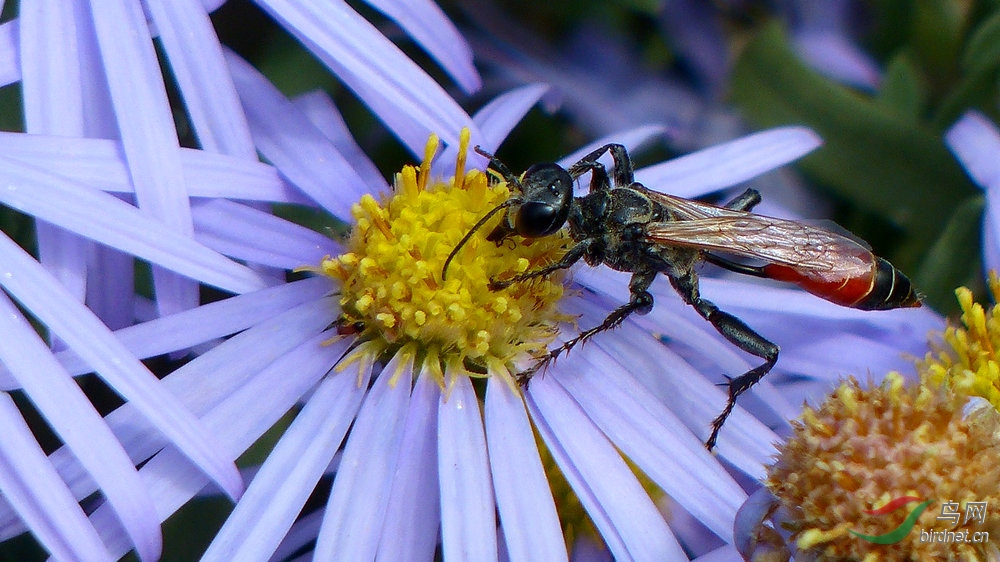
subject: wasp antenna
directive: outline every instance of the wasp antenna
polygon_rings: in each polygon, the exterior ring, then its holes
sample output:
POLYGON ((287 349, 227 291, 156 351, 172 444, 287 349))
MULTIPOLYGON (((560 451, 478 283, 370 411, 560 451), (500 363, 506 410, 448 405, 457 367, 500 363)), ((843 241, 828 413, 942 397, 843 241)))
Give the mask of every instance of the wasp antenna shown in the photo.
POLYGON ((474 149, 477 153, 489 160, 489 166, 500 173, 508 184, 516 186, 519 190, 523 192, 519 178, 512 173, 510 169, 493 154, 486 151, 479 145, 475 145, 474 149))
MULTIPOLYGON (((458 252, 468 241, 474 233, 478 230, 494 215, 501 210, 514 205, 520 203, 521 199, 510 199, 498 205, 492 209, 473 226, 458 243, 448 256, 442 268, 442 281, 446 280, 446 272, 451 262, 458 252)), ((475 150, 479 151, 478 145, 475 150)))

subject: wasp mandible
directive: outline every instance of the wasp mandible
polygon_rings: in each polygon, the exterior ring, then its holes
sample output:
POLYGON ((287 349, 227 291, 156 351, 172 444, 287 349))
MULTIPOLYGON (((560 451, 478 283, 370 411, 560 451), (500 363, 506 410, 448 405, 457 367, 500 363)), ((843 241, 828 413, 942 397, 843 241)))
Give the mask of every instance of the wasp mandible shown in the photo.
POLYGON ((764 363, 728 381, 728 404, 713 422, 706 448, 713 449, 722 426, 735 406, 736 399, 769 372, 778 359, 779 347, 754 331, 747 324, 700 296, 696 265, 702 260, 734 272, 793 283, 809 292, 840 305, 866 310, 883 310, 922 305, 909 279, 886 260, 873 254, 866 244, 850 237, 798 222, 759 215, 749 212, 762 200, 758 191, 749 189, 722 207, 653 191, 634 180, 634 168, 624 145, 611 143, 598 148, 567 169, 553 163, 535 164, 518 179, 498 158, 476 146, 476 152, 489 159, 489 163, 517 193, 487 213, 458 243, 443 265, 443 279, 453 258, 470 237, 498 212, 506 210, 505 216, 486 238, 498 244, 514 235, 535 238, 554 234, 567 225, 573 244, 560 261, 504 279, 491 279, 489 288, 495 291, 570 267, 582 258, 590 266, 606 265, 615 270, 631 273, 629 301, 610 312, 604 321, 551 350, 516 377, 522 385, 552 360, 599 333, 616 327, 632 314, 647 314, 653 307, 653 297, 647 290, 659 273, 665 274, 678 294, 730 342, 746 352, 763 359, 764 363), (588 171, 592 175, 588 194, 575 198, 573 194, 574 181, 588 171), (609 152, 614 162, 611 172, 597 159, 609 152), (764 262, 758 266, 733 260, 719 254, 764 262))

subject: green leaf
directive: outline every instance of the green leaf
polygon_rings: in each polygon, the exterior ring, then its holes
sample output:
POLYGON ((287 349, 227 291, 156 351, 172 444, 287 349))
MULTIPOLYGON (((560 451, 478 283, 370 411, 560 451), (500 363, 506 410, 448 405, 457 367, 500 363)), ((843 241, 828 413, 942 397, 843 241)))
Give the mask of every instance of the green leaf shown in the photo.
POLYGON ((936 113, 933 123, 938 127, 946 127, 959 117, 968 107, 975 106, 987 107, 993 105, 996 92, 997 73, 1000 68, 1000 10, 981 23, 972 33, 962 53, 961 62, 962 73, 957 81, 950 86, 936 113))
POLYGON ((910 123, 917 123, 918 119, 923 113, 928 95, 925 84, 918 68, 907 55, 898 55, 891 60, 886 70, 878 96, 875 101, 880 105, 895 112, 910 123))
POLYGON ((953 77, 963 37, 963 31, 967 23, 968 12, 957 0, 921 0, 913 3, 912 35, 909 44, 921 62, 924 69, 936 84, 947 84, 953 77))
POLYGON ((901 227, 918 247, 928 247, 958 204, 977 192, 945 146, 939 133, 919 126, 867 98, 825 78, 805 66, 789 48, 782 30, 775 24, 762 30, 747 46, 734 68, 733 97, 751 119, 764 126, 799 124, 811 127, 824 139, 826 145, 801 161, 801 166, 835 193, 865 210, 879 214, 901 227))
POLYGON ((997 11, 981 23, 971 34, 962 54, 961 60, 962 68, 970 71, 974 69, 994 67, 1000 65, 1000 11, 997 11))

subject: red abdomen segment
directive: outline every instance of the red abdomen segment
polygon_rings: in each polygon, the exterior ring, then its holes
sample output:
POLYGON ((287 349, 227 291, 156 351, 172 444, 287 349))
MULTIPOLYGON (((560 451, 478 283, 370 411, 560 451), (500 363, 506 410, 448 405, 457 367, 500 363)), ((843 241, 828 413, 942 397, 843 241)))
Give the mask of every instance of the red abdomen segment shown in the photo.
POLYGON ((780 264, 768 264, 763 267, 764 273, 771 279, 793 283, 813 294, 839 305, 865 310, 885 310, 904 307, 921 307, 920 300, 909 279, 885 259, 871 255, 872 261, 871 266, 867 271, 851 275, 843 274, 838 276, 836 272, 799 269, 792 266, 780 264))

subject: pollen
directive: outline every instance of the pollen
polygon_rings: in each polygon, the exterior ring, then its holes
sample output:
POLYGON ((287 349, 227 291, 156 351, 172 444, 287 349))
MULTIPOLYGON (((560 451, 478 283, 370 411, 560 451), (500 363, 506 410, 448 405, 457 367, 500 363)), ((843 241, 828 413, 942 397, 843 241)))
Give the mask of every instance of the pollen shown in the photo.
POLYGON ((891 372, 878 387, 864 388, 853 378, 842 384, 818 409, 806 407, 799 421, 793 422, 794 434, 780 449, 776 462, 769 468, 766 483, 787 514, 782 523, 802 559, 833 560, 984 560, 997 551, 993 542, 929 541, 920 531, 949 531, 971 537, 977 532, 987 532, 991 539, 1000 535, 1000 465, 996 461, 1000 413, 988 406, 967 411, 968 397, 938 384, 905 385, 902 376, 891 372), (932 501, 912 526, 905 519, 920 503, 915 501, 885 514, 865 514, 905 495, 932 501), (905 524, 911 527, 892 534, 892 544, 877 544, 860 536, 887 536, 905 524), (986 507, 983 519, 966 517, 978 505, 986 507), (957 513, 955 521, 938 519, 944 513, 957 513))
MULTIPOLYGON (((974 301, 972 293, 968 288, 960 287, 956 293, 962 312, 960 320, 961 325, 948 327, 939 341, 932 342, 932 350, 918 367, 925 373, 929 381, 950 386, 957 392, 983 398, 1000 410, 1000 306, 995 304, 987 309, 974 301)), ((995 272, 991 272, 988 281, 994 304, 1000 300, 1000 279, 995 272)))
POLYGON ((422 165, 405 167, 395 178, 393 190, 379 199, 366 194, 351 210, 355 221, 344 255, 326 258, 316 270, 334 279, 340 288, 341 321, 364 324, 359 337, 380 354, 393 354, 405 347, 414 349, 418 357, 441 363, 431 371, 443 374, 445 366, 459 365, 470 375, 492 374, 491 363, 508 366, 496 372, 510 378, 509 372, 518 372, 518 363, 544 352, 566 315, 558 313, 557 304, 564 292, 562 276, 557 274, 517 284, 499 292, 488 289, 490 279, 509 277, 530 267, 539 267, 559 260, 568 248, 568 237, 561 234, 530 240, 515 235, 499 244, 485 239, 505 217, 501 211, 474 234, 452 260, 445 279, 441 272, 448 255, 483 216, 512 196, 514 187, 478 169, 464 170, 470 137, 467 130, 462 133, 454 176, 445 179, 432 176, 431 161, 438 148, 437 136, 431 136, 422 165))

